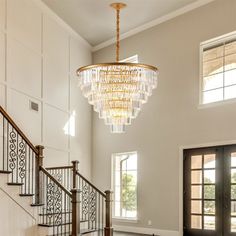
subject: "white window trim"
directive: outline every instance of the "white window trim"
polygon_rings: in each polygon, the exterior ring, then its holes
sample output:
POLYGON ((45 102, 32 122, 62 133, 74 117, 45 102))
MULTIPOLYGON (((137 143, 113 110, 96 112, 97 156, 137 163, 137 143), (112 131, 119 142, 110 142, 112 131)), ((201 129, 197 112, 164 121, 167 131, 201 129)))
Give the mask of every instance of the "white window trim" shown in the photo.
MULTIPOLYGON (((137 157, 137 174, 138 172, 138 164, 139 160, 138 151, 127 151, 129 152, 114 153, 112 154, 111 169, 111 188, 114 194, 114 161, 113 161, 115 156, 118 155, 131 154, 136 153, 137 157)), ((114 202, 113 200, 112 213, 112 219, 117 220, 115 221, 123 222, 138 223, 138 191, 138 183, 136 187, 137 201, 137 216, 133 218, 122 217, 118 217, 114 216, 114 202)), ((138 173, 137 175, 137 184, 138 182, 138 173)))
POLYGON ((129 57, 120 61, 121 62, 135 63, 138 63, 138 56, 136 53, 136 55, 129 57))
POLYGON ((215 46, 216 45, 227 39, 228 40, 235 39, 236 37, 236 31, 234 31, 229 33, 200 43, 200 47, 199 56, 200 54, 199 63, 200 63, 199 70, 199 100, 198 109, 201 109, 215 107, 220 105, 236 103, 236 98, 228 99, 220 101, 213 102, 204 104, 203 101, 203 76, 202 78, 203 70, 203 50, 207 47, 215 46))
POLYGON ((118 217, 114 217, 113 215, 112 219, 119 222, 125 222, 134 223, 138 223, 138 218, 132 218, 118 217))

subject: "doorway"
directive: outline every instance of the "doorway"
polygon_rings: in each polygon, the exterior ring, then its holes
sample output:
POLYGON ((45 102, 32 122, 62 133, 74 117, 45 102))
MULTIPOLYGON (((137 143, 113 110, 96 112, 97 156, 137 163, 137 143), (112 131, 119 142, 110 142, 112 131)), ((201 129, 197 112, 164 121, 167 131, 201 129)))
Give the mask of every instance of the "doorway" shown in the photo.
POLYGON ((184 215, 184 236, 206 236, 210 235, 219 236, 236 236, 236 145, 228 145, 226 146, 222 146, 202 148, 188 149, 184 150, 184 187, 183 191, 184 197, 183 209, 184 215))

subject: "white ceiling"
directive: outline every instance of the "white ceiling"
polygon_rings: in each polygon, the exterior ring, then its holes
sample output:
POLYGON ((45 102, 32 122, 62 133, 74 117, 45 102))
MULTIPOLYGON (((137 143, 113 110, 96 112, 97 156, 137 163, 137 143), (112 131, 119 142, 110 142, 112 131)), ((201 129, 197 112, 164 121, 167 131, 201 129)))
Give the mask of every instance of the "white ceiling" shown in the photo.
MULTIPOLYGON (((115 35, 115 11, 109 7, 110 3, 116 2, 116 0, 43 0, 44 3, 85 39, 93 46, 98 45, 114 37, 115 35)), ((203 0, 121 0, 129 6, 121 11, 121 33, 125 33, 149 22, 178 10, 191 4, 198 2, 203 0)))

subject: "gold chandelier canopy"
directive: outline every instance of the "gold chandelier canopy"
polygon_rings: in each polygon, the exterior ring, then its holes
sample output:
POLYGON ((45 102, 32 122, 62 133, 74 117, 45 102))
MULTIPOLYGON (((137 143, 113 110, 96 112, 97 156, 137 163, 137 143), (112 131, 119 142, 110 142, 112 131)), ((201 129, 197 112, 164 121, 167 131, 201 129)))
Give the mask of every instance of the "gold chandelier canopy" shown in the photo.
POLYGON ((77 70, 77 74, 79 78, 79 85, 84 95, 88 100, 89 104, 93 105, 95 111, 99 113, 99 118, 104 119, 106 124, 110 126, 112 133, 121 133, 125 132, 125 126, 131 124, 132 119, 136 118, 140 111, 143 104, 147 102, 148 97, 152 95, 152 90, 157 87, 158 68, 145 64, 120 62, 119 58, 120 40, 120 10, 127 5, 123 3, 114 3, 110 5, 116 10, 117 23, 116 58, 116 62, 96 64, 82 67, 77 70))

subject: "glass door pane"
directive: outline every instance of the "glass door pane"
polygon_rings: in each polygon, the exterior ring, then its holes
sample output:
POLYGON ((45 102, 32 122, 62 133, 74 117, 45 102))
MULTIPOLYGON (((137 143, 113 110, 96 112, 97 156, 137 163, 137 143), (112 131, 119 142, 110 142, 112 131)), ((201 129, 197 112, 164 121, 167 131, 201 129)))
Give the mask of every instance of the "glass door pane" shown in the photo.
POLYGON ((226 228, 227 226, 231 229, 229 231, 228 229, 230 235, 236 235, 236 148, 232 147, 225 148, 225 154, 227 159, 228 167, 226 171, 225 176, 230 176, 227 180, 226 186, 230 186, 230 190, 226 190, 226 194, 225 205, 226 211, 230 211, 231 212, 226 212, 228 223, 226 223, 226 228), (228 191, 229 194, 227 194, 227 191, 228 191))
POLYGON ((191 236, 192 235, 197 235, 201 236, 208 235, 216 235, 217 230, 221 227, 217 227, 216 223, 217 213, 220 213, 217 209, 217 202, 218 200, 216 192, 217 190, 217 183, 216 179, 218 174, 217 163, 216 164, 217 157, 215 148, 205 149, 185 150, 185 158, 184 173, 186 179, 184 189, 185 187, 185 199, 184 204, 186 213, 185 224, 185 235, 191 236))

